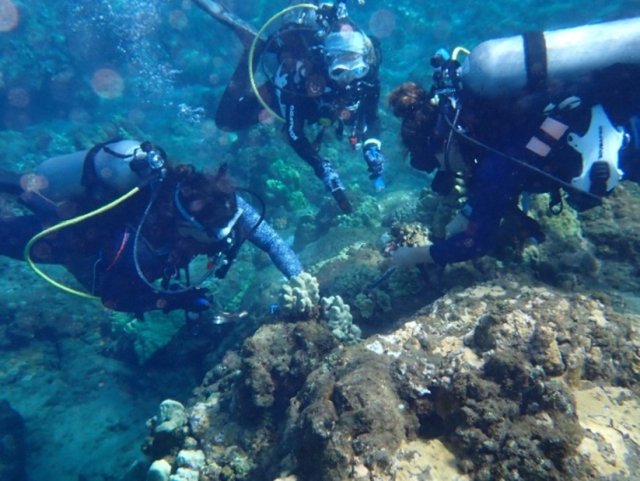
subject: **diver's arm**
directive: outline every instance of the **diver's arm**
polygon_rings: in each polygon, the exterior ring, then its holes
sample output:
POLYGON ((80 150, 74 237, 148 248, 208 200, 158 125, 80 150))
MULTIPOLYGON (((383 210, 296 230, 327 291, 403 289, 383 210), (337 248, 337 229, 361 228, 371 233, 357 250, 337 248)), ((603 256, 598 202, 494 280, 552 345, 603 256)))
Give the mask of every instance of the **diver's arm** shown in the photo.
MULTIPOLYGON (((303 271, 302 265, 296 255, 286 242, 275 231, 267 222, 263 220, 254 231, 249 238, 252 243, 268 254, 275 265, 285 276, 290 277, 298 275, 303 271)), ((244 232, 251 231, 260 220, 260 215, 252 206, 239 196, 237 196, 238 206, 243 212, 238 222, 240 227, 244 232)))
POLYGON ((360 116, 357 136, 353 141, 360 142, 362 147, 363 156, 369 172, 369 177, 373 180, 376 191, 382 190, 385 186, 382 178, 382 174, 385 168, 385 158, 381 151, 382 144, 379 138, 380 132, 380 128, 378 114, 378 105, 380 93, 379 83, 376 78, 374 82, 366 84, 359 113, 360 116))
POLYGON ((367 85, 363 99, 362 112, 364 128, 362 141, 372 138, 380 139, 379 138, 381 132, 378 112, 380 93, 380 85, 378 80, 377 80, 367 85))
POLYGON ((304 129, 305 122, 304 113, 304 106, 294 101, 283 103, 285 122, 285 129, 288 141, 299 157, 306 161, 314 170, 314 173, 321 178, 324 172, 323 167, 324 160, 318 153, 318 149, 314 147, 305 134, 304 129))
POLYGON ((495 242, 498 229, 503 218, 511 210, 517 208, 518 201, 524 186, 529 178, 530 173, 516 166, 509 160, 500 155, 491 153, 481 158, 468 192, 468 201, 461 210, 461 220, 467 219, 467 222, 462 222, 452 235, 445 240, 434 243, 429 250, 430 255, 434 262, 441 265, 463 261, 483 256, 489 251, 495 242))
POLYGON ((201 312, 210 308, 210 302, 207 296, 208 290, 204 288, 193 288, 181 290, 174 293, 153 291, 149 288, 135 285, 131 290, 122 285, 118 288, 110 291, 105 291, 101 297, 102 304, 107 308, 118 311, 131 313, 141 319, 146 311, 161 310, 165 313, 180 309, 190 312, 201 312))
POLYGON ((441 265, 469 260, 485 255, 493 246, 500 223, 507 212, 516 207, 527 173, 515 167, 506 159, 496 154, 483 158, 478 167, 469 192, 469 197, 458 218, 458 225, 454 232, 444 240, 436 242, 430 246, 400 248, 394 256, 394 264, 400 267, 432 262, 441 265))

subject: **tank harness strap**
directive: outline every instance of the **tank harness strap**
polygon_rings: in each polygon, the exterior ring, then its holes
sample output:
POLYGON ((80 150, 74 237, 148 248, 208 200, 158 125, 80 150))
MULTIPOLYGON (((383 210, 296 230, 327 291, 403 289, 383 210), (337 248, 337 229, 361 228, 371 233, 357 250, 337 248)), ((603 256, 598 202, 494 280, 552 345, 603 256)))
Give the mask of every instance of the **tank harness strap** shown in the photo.
POLYGON ((96 172, 95 161, 96 154, 108 143, 104 142, 93 146, 87 153, 84 160, 81 184, 88 189, 101 184, 100 180, 96 172))
POLYGON ((523 34, 524 52, 527 77, 527 85, 528 89, 534 91, 545 87, 547 78, 548 68, 546 43, 543 31, 531 31, 523 34))
POLYGON ((95 160, 97 153, 108 145, 118 141, 119 139, 112 140, 94 145, 87 153, 84 160, 81 184, 85 189, 87 196, 97 202, 104 202, 104 198, 113 198, 109 193, 109 187, 99 176, 96 169, 95 160))

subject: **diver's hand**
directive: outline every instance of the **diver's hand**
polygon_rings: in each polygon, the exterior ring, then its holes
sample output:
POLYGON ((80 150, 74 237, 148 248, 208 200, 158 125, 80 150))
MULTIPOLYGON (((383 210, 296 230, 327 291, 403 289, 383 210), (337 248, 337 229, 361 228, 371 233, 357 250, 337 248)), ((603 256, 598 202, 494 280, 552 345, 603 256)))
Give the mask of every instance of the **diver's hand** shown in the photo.
POLYGON ((212 306, 207 296, 208 289, 202 288, 194 288, 174 294, 169 293, 161 298, 162 309, 164 313, 177 309, 183 309, 188 312, 192 312, 199 313, 207 310, 212 306))
POLYGON ((392 266, 402 269, 406 269, 415 266, 419 264, 432 262, 430 251, 430 246, 418 246, 412 247, 406 246, 402 246, 391 252, 392 260, 392 266))
POLYGON ((376 139, 369 139, 363 143, 363 152, 364 158, 367 165, 370 176, 370 179, 374 180, 377 190, 380 185, 381 187, 380 191, 384 186, 381 176, 384 170, 385 159, 380 149, 381 145, 380 141, 376 139))

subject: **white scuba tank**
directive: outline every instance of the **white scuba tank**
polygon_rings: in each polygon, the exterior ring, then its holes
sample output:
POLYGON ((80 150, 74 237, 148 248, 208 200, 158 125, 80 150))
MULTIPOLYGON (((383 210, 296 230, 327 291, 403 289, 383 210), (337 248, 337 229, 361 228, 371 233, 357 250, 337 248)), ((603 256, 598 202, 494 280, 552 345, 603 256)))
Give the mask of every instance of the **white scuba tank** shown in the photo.
POLYGON ((594 70, 599 69, 618 63, 640 64, 640 16, 628 19, 550 31, 524 34, 516 36, 485 41, 474 48, 461 66, 461 76, 464 87, 483 97, 495 97, 515 94, 549 81, 571 81, 594 70))
MULTIPOLYGON (((83 195, 86 188, 82 182, 86 159, 89 149, 70 154, 49 158, 40 164, 32 175, 35 179, 30 181, 42 195, 54 202, 58 202, 83 195)), ((102 145, 95 153, 93 160, 96 176, 115 192, 123 194, 137 185, 140 181, 140 177, 131 169, 130 162, 135 159, 137 154, 141 152, 141 142, 134 140, 120 140, 102 145)))
POLYGON ((141 148, 141 142, 134 140, 121 140, 116 142, 108 144, 96 152, 94 162, 95 171, 100 181, 108 185, 110 189, 120 194, 124 194, 138 185, 142 179, 131 167, 131 162, 136 159, 140 155, 144 157, 146 155, 141 148))

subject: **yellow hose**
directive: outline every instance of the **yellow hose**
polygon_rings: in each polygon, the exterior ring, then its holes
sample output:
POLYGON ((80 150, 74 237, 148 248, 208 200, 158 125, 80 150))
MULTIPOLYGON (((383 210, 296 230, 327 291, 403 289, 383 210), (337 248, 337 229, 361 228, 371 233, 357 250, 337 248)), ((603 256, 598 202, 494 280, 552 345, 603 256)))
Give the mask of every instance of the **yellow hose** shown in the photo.
POLYGON ((470 51, 463 47, 461 47, 459 46, 454 49, 451 56, 452 60, 457 61, 457 58, 460 53, 462 53, 466 55, 470 55, 470 51))
POLYGON ((307 8, 317 10, 317 6, 313 4, 304 3, 302 4, 292 5, 274 14, 260 29, 254 38, 250 48, 248 60, 248 68, 250 84, 253 91, 261 105, 272 115, 283 122, 284 120, 280 115, 273 111, 261 95, 255 81, 253 66, 255 51, 259 40, 264 32, 278 19, 282 16, 296 9, 307 8))
POLYGON ((31 238, 24 248, 24 257, 30 268, 39 276, 51 284, 68 293, 81 297, 95 300, 99 300, 100 298, 91 294, 71 288, 62 284, 50 277, 37 267, 31 256, 31 249, 36 242, 51 233, 79 223, 85 220, 105 212, 115 207, 131 197, 140 191, 140 187, 135 187, 124 195, 105 205, 88 213, 61 222, 42 231, 31 238))

